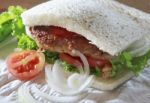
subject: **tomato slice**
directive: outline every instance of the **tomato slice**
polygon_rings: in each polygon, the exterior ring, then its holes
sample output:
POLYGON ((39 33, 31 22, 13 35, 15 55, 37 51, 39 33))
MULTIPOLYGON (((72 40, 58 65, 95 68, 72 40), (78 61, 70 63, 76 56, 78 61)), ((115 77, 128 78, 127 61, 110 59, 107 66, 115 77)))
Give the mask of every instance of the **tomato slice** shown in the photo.
POLYGON ((23 80, 29 80, 33 78, 39 74, 41 72, 44 67, 45 61, 45 57, 43 53, 38 52, 34 50, 25 50, 27 51, 15 52, 13 53, 7 57, 6 61, 7 67, 10 73, 18 79, 23 80))
POLYGON ((111 67, 111 64, 109 60, 105 59, 95 59, 91 57, 88 56, 87 59, 89 63, 90 66, 93 67, 98 67, 102 68, 106 65, 110 65, 111 67))
POLYGON ((72 66, 78 67, 82 66, 82 64, 79 59, 80 58, 77 58, 73 57, 68 54, 64 53, 61 53, 59 56, 61 60, 62 60, 68 63, 69 64, 74 65, 72 66))
MULTIPOLYGON (((65 61, 70 64, 77 67, 84 65, 83 64, 80 59, 79 57, 74 57, 70 55, 65 53, 61 53, 59 56, 61 60, 65 61)), ((91 57, 88 56, 86 57, 88 61, 90 67, 98 67, 102 68, 106 65, 107 65, 111 66, 111 62, 110 64, 109 60, 103 59, 95 59, 91 57)))

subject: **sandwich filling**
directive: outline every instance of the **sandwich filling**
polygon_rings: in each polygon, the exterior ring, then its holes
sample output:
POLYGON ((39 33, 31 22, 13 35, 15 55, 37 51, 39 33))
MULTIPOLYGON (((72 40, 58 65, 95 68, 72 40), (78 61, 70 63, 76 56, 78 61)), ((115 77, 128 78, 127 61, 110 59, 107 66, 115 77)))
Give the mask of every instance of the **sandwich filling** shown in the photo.
POLYGON ((88 40, 84 37, 76 33, 68 31, 65 29, 60 27, 52 26, 33 26, 35 27, 30 27, 30 31, 32 35, 32 36, 36 41, 39 47, 46 50, 59 53, 59 56, 60 60, 64 61, 69 64, 70 64, 75 67, 78 67, 83 66, 83 65, 79 57, 75 57, 71 55, 71 51, 73 50, 77 50, 84 54, 86 57, 88 61, 91 68, 92 69, 98 68, 102 73, 102 77, 109 77, 110 75, 109 76, 111 69, 111 62, 112 56, 98 49, 95 45, 91 44, 89 40, 88 40))
MULTIPOLYGON (((131 71, 135 74, 139 74, 139 73, 144 67, 147 63, 150 57, 150 52, 149 50, 148 52, 146 48, 146 52, 142 53, 145 49, 141 49, 140 51, 136 49, 130 50, 133 51, 131 52, 136 51, 135 55, 137 55, 137 51, 143 54, 143 55, 136 56, 134 57, 132 53, 129 51, 123 51, 119 56, 115 56, 115 57, 101 50, 94 45, 87 39, 79 34, 72 32, 69 31, 64 28, 59 27, 55 26, 31 26, 29 29, 30 33, 37 44, 39 48, 46 50, 46 54, 49 58, 53 58, 53 62, 54 61, 58 59, 60 60, 65 70, 72 72, 79 72, 78 69, 83 66, 82 60, 79 57, 72 55, 72 51, 75 50, 81 52, 86 58, 89 64, 90 68, 90 72, 98 77, 107 78, 113 77, 120 74, 125 71, 131 71), (51 53, 47 53, 47 51, 49 52, 51 53)), ((147 49, 149 45, 146 46, 147 49)), ((149 44, 147 40, 146 42, 149 44)))

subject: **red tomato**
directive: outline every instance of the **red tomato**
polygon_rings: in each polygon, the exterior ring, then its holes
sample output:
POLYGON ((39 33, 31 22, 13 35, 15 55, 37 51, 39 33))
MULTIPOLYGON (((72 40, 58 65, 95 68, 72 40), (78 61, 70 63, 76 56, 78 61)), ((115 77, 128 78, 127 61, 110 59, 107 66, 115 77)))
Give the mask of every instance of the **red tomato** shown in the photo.
POLYGON ((7 67, 10 73, 18 79, 23 80, 29 80, 33 78, 39 74, 42 70, 44 67, 45 62, 45 58, 44 54, 33 50, 25 50, 27 51, 15 52, 8 56, 7 61, 6 59, 7 67))
MULTIPOLYGON (((83 65, 82 60, 81 62, 80 58, 71 56, 71 55, 63 53, 60 54, 60 59, 67 62, 68 63, 74 66, 78 67, 83 65)), ((111 65, 111 64, 108 60, 104 59, 94 59, 91 57, 87 56, 87 59, 90 67, 98 67, 102 68, 106 65, 111 65)))
POLYGON ((106 65, 111 65, 111 64, 108 60, 104 59, 95 59, 91 57, 87 57, 87 59, 89 63, 90 66, 93 67, 98 67, 102 68, 106 65))
POLYGON ((73 57, 68 54, 64 53, 61 53, 59 56, 61 60, 62 60, 68 63, 69 64, 70 64, 76 67, 82 66, 82 64, 78 58, 73 57))

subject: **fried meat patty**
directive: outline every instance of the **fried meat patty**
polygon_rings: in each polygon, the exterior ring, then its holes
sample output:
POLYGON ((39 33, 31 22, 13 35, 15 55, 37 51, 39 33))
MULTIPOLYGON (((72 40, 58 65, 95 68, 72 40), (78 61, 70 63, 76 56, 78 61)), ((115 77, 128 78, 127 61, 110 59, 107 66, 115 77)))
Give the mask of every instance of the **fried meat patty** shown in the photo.
POLYGON ((30 27, 30 31, 33 37, 36 41, 39 47, 43 48, 44 49, 56 52, 63 53, 61 52, 70 54, 73 49, 77 50, 84 54, 84 55, 99 59, 99 58, 106 57, 108 58, 109 56, 108 54, 103 52, 96 47, 95 45, 91 44, 89 40, 88 40, 84 37, 80 35, 73 32, 68 31, 65 29, 60 27, 52 26, 33 26, 35 27, 30 27))

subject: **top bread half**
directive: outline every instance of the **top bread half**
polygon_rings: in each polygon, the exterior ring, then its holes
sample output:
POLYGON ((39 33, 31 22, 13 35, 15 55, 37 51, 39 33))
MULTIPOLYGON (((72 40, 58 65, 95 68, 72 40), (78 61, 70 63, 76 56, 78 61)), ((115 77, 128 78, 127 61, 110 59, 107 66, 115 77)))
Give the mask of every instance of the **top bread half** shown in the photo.
POLYGON ((43 25, 46 26, 51 26, 49 25, 58 26, 64 28, 65 28, 69 31, 71 31, 81 35, 91 41, 91 43, 95 45, 101 50, 108 53, 113 56, 115 55, 119 55, 122 51, 129 47, 131 44, 140 39, 144 36, 150 34, 150 15, 129 7, 123 5, 115 1, 111 0, 53 0, 45 3, 41 4, 26 11, 22 14, 23 23, 28 27, 43 25))

